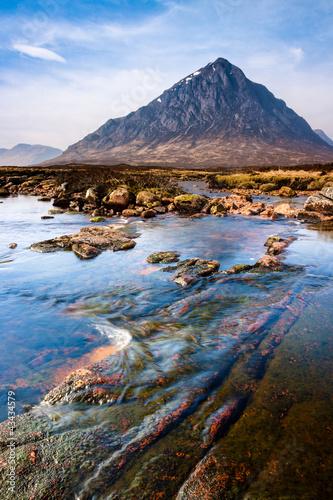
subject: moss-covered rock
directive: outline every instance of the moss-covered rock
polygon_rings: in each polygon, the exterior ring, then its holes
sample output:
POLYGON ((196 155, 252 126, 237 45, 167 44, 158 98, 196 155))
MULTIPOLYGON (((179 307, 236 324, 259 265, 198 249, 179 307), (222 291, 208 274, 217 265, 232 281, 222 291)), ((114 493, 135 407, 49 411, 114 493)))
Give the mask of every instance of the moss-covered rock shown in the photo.
POLYGON ((273 191, 277 189, 277 185, 273 183, 265 183, 267 184, 262 184, 260 187, 260 191, 264 193, 272 192, 273 191))
POLYGON ((196 282, 198 278, 202 277, 209 276, 219 271, 220 265, 218 261, 212 260, 206 260, 195 258, 189 259, 179 262, 177 265, 162 269, 162 271, 167 272, 175 272, 171 280, 182 286, 192 283, 196 282))
POLYGON ((225 214, 227 211, 226 207, 222 204, 220 203, 217 205, 213 205, 210 209, 210 213, 213 214, 217 215, 218 214, 225 214))
POLYGON ((180 261, 179 260, 179 258, 180 254, 178 252, 174 251, 170 251, 166 252, 160 252, 154 253, 148 256, 147 258, 147 262, 150 263, 155 264, 160 263, 167 264, 180 261))
POLYGON ((191 213, 200 212, 204 207, 207 203, 207 198, 203 196, 192 194, 186 194, 178 196, 173 200, 177 210, 182 213, 191 213))
POLYGON ((136 201, 137 205, 146 206, 152 207, 154 203, 158 202, 159 205, 161 202, 161 198, 156 194, 150 191, 141 191, 137 194, 136 201))
POLYGON ((279 191, 279 195, 285 197, 293 197, 297 196, 297 193, 291 188, 287 186, 282 186, 279 191))
POLYGON ((90 222, 101 222, 105 221, 105 218, 104 218, 100 216, 95 216, 97 217, 92 217, 90 220, 90 222))

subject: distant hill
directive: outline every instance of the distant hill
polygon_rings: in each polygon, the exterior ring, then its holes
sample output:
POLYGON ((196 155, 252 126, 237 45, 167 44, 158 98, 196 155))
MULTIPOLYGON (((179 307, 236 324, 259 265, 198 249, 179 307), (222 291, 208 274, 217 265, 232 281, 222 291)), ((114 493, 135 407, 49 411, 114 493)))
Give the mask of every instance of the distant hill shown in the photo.
POLYGON ((52 159, 62 154, 64 152, 60 149, 39 145, 19 144, 11 149, 0 149, 0 166, 25 166, 39 163, 48 160, 52 159))
POLYGON ((286 165, 333 161, 333 149, 311 129, 308 123, 262 85, 250 81, 239 68, 224 59, 220 58, 214 62, 184 78, 149 104, 124 117, 110 120, 96 131, 70 147, 57 159, 57 163, 97 163, 112 164, 127 163, 137 165, 152 165, 188 167, 286 165))
POLYGON ((333 146, 333 141, 325 134, 323 130, 317 129, 313 131, 328 144, 331 146, 333 146))

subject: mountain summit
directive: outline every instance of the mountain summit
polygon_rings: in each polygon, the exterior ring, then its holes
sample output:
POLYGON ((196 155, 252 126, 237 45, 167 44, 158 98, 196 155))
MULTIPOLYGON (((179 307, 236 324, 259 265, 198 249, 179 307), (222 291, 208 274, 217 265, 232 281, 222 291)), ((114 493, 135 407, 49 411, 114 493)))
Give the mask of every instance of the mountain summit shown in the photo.
POLYGON ((333 161, 333 149, 314 132, 306 121, 286 106, 285 102, 277 98, 264 86, 250 81, 239 68, 224 59, 220 58, 183 79, 150 103, 125 117, 110 120, 96 131, 77 143, 69 147, 59 159, 61 163, 78 162, 111 164, 124 163, 139 165, 150 165, 206 167, 213 166, 278 165, 333 161))

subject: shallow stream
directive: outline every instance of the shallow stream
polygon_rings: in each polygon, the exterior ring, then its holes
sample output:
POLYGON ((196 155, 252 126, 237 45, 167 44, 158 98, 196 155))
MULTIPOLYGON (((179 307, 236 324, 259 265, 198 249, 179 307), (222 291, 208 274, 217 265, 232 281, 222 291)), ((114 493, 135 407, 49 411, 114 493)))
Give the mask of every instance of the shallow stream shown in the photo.
MULTIPOLYGON (((260 412, 269 405, 262 400, 267 396, 273 415, 287 393, 289 416, 295 408, 293 437, 297 437, 295 467, 302 471, 304 453, 315 467, 319 467, 312 441, 324 442, 329 387, 329 364, 332 360, 333 229, 327 226, 311 226, 287 219, 275 220, 252 217, 230 216, 223 218, 209 216, 193 220, 172 214, 148 220, 113 218, 103 223, 126 224, 125 230, 137 236, 135 249, 125 252, 104 252, 94 260, 82 261, 71 252, 40 254, 28 250, 32 243, 75 232, 90 224, 88 216, 81 214, 57 215, 51 220, 40 220, 52 206, 33 197, 20 196, 4 199, 0 207, 0 246, 1 306, 0 351, 1 420, 5 420, 7 391, 15 390, 19 413, 37 403, 72 371, 106 358, 115 371, 122 372, 121 396, 115 404, 101 400, 101 405, 72 404, 50 407, 43 403, 31 411, 43 412, 56 434, 67 429, 114 426, 115 435, 124 435, 139 432, 157 436, 147 449, 134 450, 124 475, 111 479, 107 471, 113 462, 105 451, 94 459, 100 464, 98 470, 92 466, 86 479, 77 474, 75 489, 80 498, 119 498, 142 498, 173 498, 203 456, 214 444, 243 464, 243 440, 254 439, 248 448, 252 454, 261 446, 266 465, 258 462, 258 472, 251 477, 244 472, 244 479, 233 479, 239 490, 261 491, 269 474, 267 467, 280 444, 290 442, 278 426, 270 426, 260 412), (177 250, 181 255, 181 260, 193 257, 219 260, 222 270, 237 264, 254 264, 265 252, 264 243, 270 235, 296 236, 297 240, 288 248, 284 262, 296 267, 291 271, 264 274, 215 275, 183 288, 171 281, 171 274, 159 271, 163 265, 149 265, 145 259, 151 253, 166 250, 177 250), (230 400, 236 401, 235 422, 228 434, 210 431, 213 416, 230 400), (317 429, 308 427, 316 436, 302 438, 302 431, 308 418, 296 404, 303 404, 307 413, 310 401, 314 421, 320 422, 317 429), (241 425, 251 412, 260 413, 261 425, 241 425), (154 421, 169 421, 159 435, 154 421), (96 479, 105 483, 105 488, 96 497, 96 479), (257 367, 244 372, 244 362, 257 367), (265 428, 270 429, 271 437, 262 437, 265 428), (17 242, 17 249, 8 249, 7 244, 17 242), (274 344, 270 340, 273 334, 278 337, 274 344), (263 362, 257 363, 258 352, 263 362), (180 418, 171 418, 178 411, 180 418)), ((286 484, 292 480, 292 471, 282 480, 286 484)), ((322 468, 322 482, 329 481, 322 468)), ((280 455, 274 459, 283 462, 280 455)))

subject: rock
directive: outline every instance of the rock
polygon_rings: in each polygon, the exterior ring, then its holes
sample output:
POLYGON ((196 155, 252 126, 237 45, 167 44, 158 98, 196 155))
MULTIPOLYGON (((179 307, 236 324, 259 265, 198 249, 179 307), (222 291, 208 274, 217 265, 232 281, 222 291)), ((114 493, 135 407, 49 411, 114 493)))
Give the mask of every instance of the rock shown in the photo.
POLYGON ((277 186, 273 183, 265 183, 267 184, 262 184, 260 187, 260 191, 264 193, 271 192, 277 189, 277 186))
POLYGON ((196 213, 201 211, 207 203, 207 198, 203 196, 191 194, 186 194, 178 196, 174 199, 174 203, 177 210, 182 213, 196 213))
POLYGON ((320 222, 326 219, 327 217, 324 215, 318 212, 304 210, 300 210, 297 215, 297 219, 300 220, 314 222, 320 222))
POLYGON ((30 250, 41 253, 49 253, 58 251, 64 249, 70 250, 71 246, 69 244, 67 248, 60 246, 60 242, 55 240, 46 240, 41 242, 35 243, 30 246, 30 250))
POLYGON ((146 219, 155 217, 156 216, 156 212, 154 210, 150 209, 149 210, 145 210, 141 213, 141 217, 146 219))
POLYGON ((284 252, 289 245, 298 238, 294 237, 290 237, 285 239, 283 239, 279 237, 269 237, 264 246, 268 247, 266 254, 271 255, 279 255, 284 252))
POLYGON ((27 176, 10 176, 6 178, 6 182, 9 183, 11 183, 13 185, 18 185, 24 182, 27 178, 27 176))
POLYGON ((117 188, 109 193, 103 200, 103 204, 107 206, 110 209, 112 209, 117 212, 125 210, 128 206, 130 202, 131 197, 129 191, 125 188, 117 188))
POLYGON ((65 213, 64 210, 60 209, 50 209, 48 212, 48 214, 52 215, 63 214, 65 213))
POLYGON ((266 269, 272 271, 276 271, 283 270, 281 269, 285 267, 283 265, 275 256, 266 254, 261 258, 259 260, 254 267, 256 269, 266 269))
POLYGON ((106 219, 100 216, 95 216, 97 217, 92 217, 90 220, 90 222, 104 222, 105 220, 106 219))
MULTIPOLYGON (((199 219, 203 218, 206 214, 204 213, 198 213, 194 214, 188 217, 188 220, 199 219)), ((224 217, 228 214, 224 213, 217 213, 216 216, 222 216, 224 217)))
POLYGON ((228 270, 221 272, 224 274, 237 274, 248 271, 257 272, 280 271, 291 267, 282 263, 277 257, 279 255, 285 252, 287 247, 294 241, 298 238, 294 237, 291 237, 284 239, 278 236, 273 236, 268 239, 264 245, 268 248, 265 255, 259 259, 257 263, 253 265, 237 265, 233 266, 228 270))
POLYGON ((101 250, 93 246, 86 244, 80 244, 74 243, 72 246, 72 250, 79 258, 84 259, 84 260, 93 258, 97 256, 101 253, 101 250))
POLYGON ((267 209, 263 211, 259 214, 263 217, 273 217, 274 215, 274 209, 272 208, 265 208, 267 209))
POLYGON ((37 201, 44 202, 50 202, 51 200, 51 198, 46 196, 43 196, 39 198, 38 197, 37 201))
POLYGON ((11 243, 7 245, 8 248, 13 249, 17 248, 17 244, 15 243, 11 243))
POLYGON ((249 265, 233 265, 229 270, 222 272, 225 274, 239 274, 243 272, 245 272, 251 269, 252 269, 253 266, 249 265))
POLYGON ((226 213, 227 210, 223 204, 219 203, 220 204, 214 205, 210 208, 210 213, 213 214, 218 215, 226 213))
POLYGON ((251 207, 244 207, 236 211, 242 215, 247 216, 256 216, 260 214, 260 212, 258 209, 254 209, 251 207))
POLYGON ((239 205, 250 202, 251 204, 253 201, 252 196, 248 194, 231 194, 227 199, 231 200, 237 204, 238 205, 239 205))
POLYGON ((129 235, 122 232, 115 226, 92 226, 81 229, 80 233, 71 235, 67 235, 57 238, 33 244, 30 248, 31 250, 44 253, 53 252, 60 250, 73 250, 80 258, 89 259, 95 257, 100 254, 102 250, 112 249, 114 251, 133 249, 136 244, 129 235), (95 248, 94 251, 91 247, 95 248))
POLYGON ((10 194, 7 188, 3 187, 1 188, 0 189, 0 197, 6 197, 10 195, 10 194))
POLYGON ((180 261, 179 260, 179 258, 180 254, 178 252, 174 251, 170 251, 166 252, 162 252, 154 253, 148 256, 147 258, 147 262, 149 263, 156 264, 158 263, 167 264, 180 261))
POLYGON ((163 197, 162 200, 161 199, 163 205, 167 206, 174 202, 174 199, 173 198, 163 197))
POLYGON ((198 277, 203 277, 211 275, 215 273, 219 270, 220 266, 219 262, 212 260, 204 260, 196 258, 188 259, 184 261, 178 262, 177 266, 174 266, 162 269, 162 271, 167 272, 175 272, 175 273, 172 279, 173 281, 182 286, 197 281, 198 277))
POLYGON ((297 193, 289 187, 287 186, 282 186, 279 191, 279 195, 283 197, 293 197, 297 196, 297 193))
POLYGON ((62 197, 58 197, 60 198, 55 198, 53 202, 53 206, 63 208, 68 208, 70 202, 68 198, 62 197))
POLYGON ((333 215, 333 201, 328 198, 322 194, 314 194, 309 197, 306 202, 304 206, 304 210, 306 211, 317 212, 326 215, 333 215))
POLYGON ((333 201, 333 187, 325 187, 321 190, 321 194, 327 198, 333 201))
POLYGON ((285 216, 287 218, 296 218, 297 214, 297 211, 291 207, 288 203, 283 203, 279 205, 274 209, 274 210, 276 214, 285 216))
POLYGON ((265 247, 269 247, 276 242, 281 242, 284 240, 280 237, 276 236, 271 236, 273 237, 269 237, 267 241, 266 241, 264 245, 265 247))
POLYGON ((167 212, 167 208, 163 206, 155 206, 154 209, 155 212, 159 214, 165 214, 167 212))
POLYGON ((57 191, 60 192, 64 192, 68 190, 69 186, 68 182, 65 182, 63 183, 57 187, 57 191))
POLYGON ((122 216, 125 217, 136 217, 140 216, 140 212, 138 210, 132 209, 126 209, 122 211, 122 216))
POLYGON ((54 217, 52 216, 41 216, 41 219, 44 220, 50 219, 54 219, 54 217))
POLYGON ((142 191, 140 192, 139 192, 136 198, 136 204, 138 205, 142 205, 147 206, 147 205, 155 202, 159 202, 161 201, 159 195, 158 197, 155 193, 148 191, 142 191))
POLYGON ((97 188, 93 187, 90 187, 86 192, 85 197, 85 201, 92 204, 97 205, 99 201, 99 196, 97 188))

